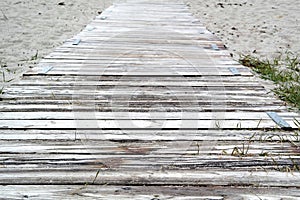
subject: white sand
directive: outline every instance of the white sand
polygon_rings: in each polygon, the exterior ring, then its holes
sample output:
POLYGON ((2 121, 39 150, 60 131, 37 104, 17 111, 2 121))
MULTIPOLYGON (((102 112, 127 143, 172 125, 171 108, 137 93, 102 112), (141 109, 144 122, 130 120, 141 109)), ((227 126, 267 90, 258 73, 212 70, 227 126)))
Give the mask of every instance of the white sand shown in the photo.
POLYGON ((300 1, 296 0, 211 0, 185 0, 191 7, 192 12, 203 22, 208 29, 216 34, 224 43, 234 55, 237 60, 240 54, 252 54, 258 57, 265 58, 271 58, 277 55, 277 52, 282 52, 289 51, 300 54, 300 1))
MULTIPOLYGON (((34 65, 39 60, 32 60, 32 57, 38 52, 38 57, 39 59, 48 54, 56 47, 63 43, 66 39, 70 38, 77 33, 91 21, 99 12, 104 10, 104 8, 110 6, 113 0, 0 0, 0 60, 2 64, 7 64, 9 69, 13 70, 17 70, 18 73, 23 72, 30 66, 34 65), (65 5, 58 5, 59 2, 64 2, 65 5)), ((10 74, 11 75, 6 74, 6 80, 19 76, 10 74)))
MULTIPOLYGON (((58 46, 77 33, 105 8, 109 6, 113 0, 4 0, 0 0, 0 60, 2 64, 7 64, 9 68, 21 72, 25 70, 30 66, 34 65, 39 60, 30 60, 38 52, 39 59, 52 51, 54 47, 58 46), (66 5, 58 5, 59 2, 64 2, 66 5)), ((255 51, 255 54, 262 57, 272 57, 276 52, 281 51, 289 50, 296 53, 300 53, 300 27, 299 25, 300 1, 292 0, 217 0, 184 0, 191 6, 191 10, 205 25, 212 32, 218 35, 237 59, 239 54, 250 54, 255 51)), ((7 80, 18 77, 14 75, 10 77, 6 77, 7 80)))

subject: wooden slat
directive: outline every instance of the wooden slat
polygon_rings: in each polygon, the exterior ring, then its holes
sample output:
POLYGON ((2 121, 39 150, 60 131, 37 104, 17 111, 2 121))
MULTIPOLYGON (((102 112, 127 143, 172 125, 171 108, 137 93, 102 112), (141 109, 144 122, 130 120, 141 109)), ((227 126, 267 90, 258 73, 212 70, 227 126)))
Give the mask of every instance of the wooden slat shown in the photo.
MULTIPOLYGON (((1 120, 16 120, 27 119, 25 120, 52 119, 101 119, 105 120, 120 119, 143 119, 147 120, 154 119, 188 119, 192 120, 199 119, 205 119, 234 120, 265 119, 271 119, 265 112, 214 112, 216 113, 208 112, 169 112, 165 113, 159 112, 150 112, 146 113, 136 112, 126 113, 128 112, 94 112, 91 116, 91 113, 79 112, 81 113, 71 112, 0 112, 1 120)), ((297 118, 299 114, 293 113, 277 113, 284 119, 290 119, 297 118)))
POLYGON ((118 172, 114 171, 101 171, 98 175, 96 180, 94 182, 97 172, 95 169, 83 171, 75 171, 68 169, 56 171, 47 169, 43 170, 37 168, 36 171, 29 170, 25 170, 18 172, 3 173, 3 169, 0 169, 0 181, 1 185, 14 184, 79 184, 83 185, 86 183, 92 183, 104 185, 125 185, 129 184, 148 185, 184 185, 207 186, 236 186, 245 187, 249 186, 256 187, 300 187, 300 174, 297 172, 290 174, 286 172, 268 172, 244 171, 236 172, 238 171, 198 170, 183 170, 175 171, 177 170, 154 171, 139 171, 135 170, 118 172))
MULTIPOLYGON (((13 157, 20 157, 19 153, 22 149, 22 158, 27 159, 29 164, 31 158, 33 162, 41 162, 45 165, 59 163, 63 164, 57 167, 62 167, 70 161, 62 160, 67 158, 76 161, 90 162, 105 161, 110 158, 117 158, 125 161, 120 166, 130 165, 132 167, 142 165, 146 168, 148 164, 152 166, 173 165, 183 165, 189 163, 202 168, 206 168, 211 163, 214 167, 229 168, 240 168, 254 167, 260 163, 249 164, 248 162, 261 162, 261 166, 281 166, 277 164, 292 165, 292 160, 286 158, 297 158, 296 163, 298 163, 300 157, 297 153, 298 146, 294 145, 300 143, 295 138, 282 136, 284 140, 280 142, 279 138, 264 138, 258 135, 253 135, 244 141, 238 140, 214 140, 206 141, 190 140, 182 141, 174 136, 173 140, 162 141, 160 140, 134 140, 131 136, 129 130, 127 134, 127 139, 122 140, 106 139, 102 139, 95 140, 89 132, 85 130, 82 134, 79 129, 76 139, 65 141, 50 140, 42 141, 35 140, 13 141, 1 141, 1 148, 0 146, 2 164, 9 165, 16 165, 16 161, 23 165, 27 165, 27 163, 22 163, 22 160, 13 157), (242 149, 246 145, 244 155, 239 154, 235 151, 235 147, 242 149), (223 164, 228 161, 228 165, 223 164), (291 138, 291 141, 286 139, 291 138), (208 158, 207 154, 211 155, 208 158), (51 159, 53 163, 49 162, 51 159), (222 165, 217 163, 223 163, 222 165)), ((144 131, 140 130, 140 138, 143 138, 144 131)))
POLYGON ((221 187, 194 187, 190 186, 186 187, 176 186, 120 186, 78 185, 61 185, 57 186, 53 185, 41 185, 37 186, 33 185, 29 186, 12 186, 0 186, 0 190, 4 192, 0 193, 0 198, 15 199, 21 199, 27 197, 31 199, 42 199, 46 200, 57 199, 63 197, 66 199, 84 199, 88 200, 97 199, 108 199, 115 200, 122 199, 127 200, 136 199, 140 200, 159 199, 182 200, 203 200, 208 199, 212 200, 235 199, 276 199, 280 196, 287 199, 293 200, 297 200, 299 197, 298 189, 294 188, 260 188, 238 187, 223 188, 221 187))
MULTIPOLYGON (((253 108, 245 106, 241 106, 237 107, 238 106, 227 107, 223 104, 219 105, 211 105, 195 107, 170 106, 166 107, 162 105, 147 105, 147 107, 139 106, 126 106, 118 104, 112 107, 110 106, 105 107, 100 105, 94 105, 94 104, 86 106, 76 105, 78 104, 72 105, 73 104, 67 105, 58 105, 49 104, 45 105, 9 105, 0 107, 1 112, 18 112, 16 111, 25 112, 30 112, 34 111, 43 112, 47 111, 56 112, 75 112, 73 111, 82 112, 142 112, 162 112, 162 110, 166 112, 252 112, 259 112, 263 111, 268 112, 285 112, 287 108, 279 105, 266 105, 258 106, 253 108)), ((257 122, 261 119, 257 119, 256 122, 257 122)), ((250 123, 253 125, 254 123, 250 123)))
MULTIPOLYGON (((67 120, 10 120, 0 121, 0 128, 11 129, 74 129, 78 128, 79 129, 121 129, 162 129, 219 129, 258 129, 264 128, 269 129, 279 127, 273 120, 260 120, 262 119, 254 120, 190 120, 135 120, 131 119, 131 120, 67 120)), ((289 120, 287 121, 293 128, 297 129, 297 125, 293 125, 293 120, 289 120)))
POLYGON ((154 133, 153 130, 125 130, 127 131, 121 130, 47 130, 32 129, 22 130, 14 130, 4 129, 0 131, 0 139, 5 141, 12 140, 21 140, 25 141, 29 140, 36 141, 42 140, 53 141, 63 140, 64 141, 74 141, 84 138, 91 141, 119 141, 124 143, 127 141, 174 141, 205 141, 209 143, 212 141, 236 141, 236 144, 241 144, 245 141, 248 142, 250 137, 254 141, 270 141, 279 142, 286 141, 299 142, 299 138, 295 132, 284 132, 277 130, 267 132, 256 130, 180 130, 156 130, 154 133))
MULTIPOLYGON (((174 69, 174 71, 165 71, 153 70, 149 69, 143 70, 140 69, 136 71, 131 71, 127 70, 121 71, 110 71, 109 68, 108 69, 104 69, 93 70, 89 71, 85 69, 75 70, 56 70, 54 69, 48 72, 47 75, 57 75, 61 76, 76 75, 81 74, 79 75, 92 76, 102 76, 100 75, 109 76, 141 76, 139 77, 148 76, 181 76, 214 76, 217 74, 221 76, 234 76, 229 70, 221 71, 222 70, 210 71, 205 71, 192 69, 191 71, 185 70, 186 71, 178 70, 174 69)), ((39 70, 35 71, 30 71, 25 74, 26 76, 39 75, 41 75, 40 74, 39 70)), ((244 76, 253 76, 252 72, 246 71, 245 71, 240 73, 244 76)))
POLYGON ((148 81, 141 80, 139 81, 134 79, 130 80, 131 76, 130 78, 111 81, 111 80, 104 81, 96 80, 98 81, 88 80, 83 81, 79 80, 61 80, 59 77, 57 81, 38 80, 40 81, 32 80, 23 80, 12 84, 12 86, 63 86, 67 87, 71 86, 75 87, 84 86, 95 86, 93 87, 102 86, 133 86, 137 87, 141 86, 156 87, 154 86, 173 87, 180 87, 184 85, 188 87, 222 87, 226 88, 233 87, 238 87, 245 88, 243 87, 263 88, 263 86, 257 82, 236 82, 232 81, 232 82, 219 81, 214 82, 200 81, 202 80, 197 81, 191 80, 192 81, 186 80, 179 81, 173 80, 175 81, 147 80, 148 81))
MULTIPOLYGON (((233 85, 237 87, 247 85, 259 86, 259 88, 263 87, 259 81, 256 77, 244 77, 236 76, 224 77, 217 76, 188 77, 143 77, 143 78, 131 76, 127 77, 109 76, 79 76, 60 76, 62 77, 37 76, 33 77, 27 76, 22 77, 22 80, 12 83, 12 85, 21 85, 24 83, 30 83, 34 85, 45 85, 45 81, 47 86, 56 85, 61 85, 65 82, 66 86, 72 85, 77 86, 86 85, 94 86, 103 85, 122 85, 127 86, 133 85, 138 86, 142 85, 147 86, 182 86, 193 86, 197 87, 204 86, 224 86, 233 85), (112 84, 106 84, 110 82, 112 84)), ((69 67, 69 65, 62 65, 66 67, 69 67)))
MULTIPOLYGON (((40 62, 44 65, 48 65, 51 63, 57 63, 82 64, 99 64, 97 65, 104 64, 114 63, 125 64, 137 63, 141 62, 139 58, 119 58, 115 59, 117 58, 113 56, 110 58, 94 60, 80 60, 80 58, 76 59, 67 59, 63 60, 59 59, 45 59, 40 62), (110 60, 114 59, 114 61, 110 60)), ((213 62, 212 60, 208 59, 206 60, 202 60, 203 65, 228 65, 237 64, 236 61, 229 60, 223 61, 219 61, 213 62)), ((186 61, 186 60, 173 59, 169 59, 169 60, 162 61, 164 60, 158 61, 162 64, 165 64, 177 62, 181 62, 185 64, 190 63, 193 67, 193 63, 197 63, 201 59, 195 59, 186 61)))

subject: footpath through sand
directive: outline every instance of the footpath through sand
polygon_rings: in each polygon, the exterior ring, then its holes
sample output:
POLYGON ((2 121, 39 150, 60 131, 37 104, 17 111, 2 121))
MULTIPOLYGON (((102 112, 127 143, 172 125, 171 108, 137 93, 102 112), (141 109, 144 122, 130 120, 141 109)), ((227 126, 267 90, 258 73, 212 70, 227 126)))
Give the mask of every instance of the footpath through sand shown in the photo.
POLYGON ((210 199, 273 198, 281 196, 292 199, 299 198, 300 177, 299 168, 299 139, 296 120, 300 121, 299 115, 288 111, 283 102, 275 98, 248 69, 233 61, 223 44, 198 21, 192 15, 183 3, 175 3, 171 1, 145 0, 115 4, 104 12, 75 37, 67 41, 40 62, 38 66, 25 73, 21 80, 5 90, 0 106, 0 198, 11 199, 15 198, 46 199, 192 199, 198 198, 210 199))

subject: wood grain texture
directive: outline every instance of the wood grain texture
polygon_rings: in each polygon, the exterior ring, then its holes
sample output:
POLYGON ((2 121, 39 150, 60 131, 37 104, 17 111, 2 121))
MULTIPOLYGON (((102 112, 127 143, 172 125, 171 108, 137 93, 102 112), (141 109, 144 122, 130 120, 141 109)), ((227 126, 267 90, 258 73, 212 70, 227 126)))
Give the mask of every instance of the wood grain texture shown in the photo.
POLYGON ((77 35, 67 40, 26 73, 19 81, 11 84, 1 96, 0 113, 0 199, 172 199, 176 200, 199 199, 299 199, 300 177, 300 142, 298 122, 300 118, 299 113, 290 111, 288 106, 273 95, 265 86, 269 86, 254 75, 251 70, 234 61, 219 38, 207 30, 203 24, 192 16, 186 5, 170 0, 130 0, 125 3, 116 3, 98 16, 77 35), (267 111, 275 112, 293 128, 284 131, 268 116, 267 111), (234 67, 241 73, 237 77, 230 69, 234 67), (81 41, 76 45, 72 44, 77 40, 81 41))
POLYGON ((296 200, 300 197, 299 194, 298 189, 292 188, 260 188, 238 187, 230 187, 226 188, 218 187, 197 187, 189 186, 185 187, 179 186, 113 186, 86 185, 88 186, 80 185, 41 185, 37 186, 33 185, 29 187, 19 185, 15 186, 2 186, 0 189, 4 194, 0 194, 0 198, 22 199, 27 197, 34 200, 43 199, 48 200, 60 198, 63 196, 66 199, 85 199, 89 200, 96 199, 110 199, 114 200, 123 199, 129 200, 132 199, 145 200, 154 199, 187 200, 207 200, 205 199, 215 200, 234 199, 232 200, 245 199, 278 199, 280 196, 286 199, 296 200))

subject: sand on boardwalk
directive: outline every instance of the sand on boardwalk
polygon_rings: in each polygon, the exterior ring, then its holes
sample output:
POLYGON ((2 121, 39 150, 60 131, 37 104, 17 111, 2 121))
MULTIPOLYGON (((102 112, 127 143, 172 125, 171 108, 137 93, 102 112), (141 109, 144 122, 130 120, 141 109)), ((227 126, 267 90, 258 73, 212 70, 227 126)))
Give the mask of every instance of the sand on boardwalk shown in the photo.
MULTIPOLYGON (((0 64, 18 72, 22 72, 35 64, 38 60, 52 51, 54 47, 61 45, 66 39, 70 38, 77 33, 105 8, 109 6, 113 0, 54 0, 50 1, 42 0, 0 0, 0 64), (37 61, 35 56, 38 51, 37 61)), ((191 10, 204 24, 209 30, 217 35, 222 40, 232 53, 236 59, 242 54, 253 54, 262 57, 272 57, 279 51, 283 52, 289 50, 296 53, 300 53, 300 27, 299 25, 300 1, 290 0, 208 0, 183 0, 190 6, 191 10)), ((5 80, 18 77, 16 75, 12 75, 5 80)))
POLYGON ((290 51, 297 54, 300 54, 300 1, 294 0, 209 0, 184 0, 189 5, 191 10, 205 25, 208 29, 219 37, 229 49, 237 60, 241 54, 252 54, 255 56, 262 58, 271 58, 278 55, 278 52, 283 52, 290 51))
MULTIPOLYGON (((1 72, 9 70, 16 71, 17 74, 7 73, 5 79, 7 81, 13 78, 16 79, 23 72, 38 62, 39 59, 53 51, 53 48, 62 44, 65 40, 70 38, 80 31, 96 16, 107 7, 111 5, 113 0, 0 0, 0 60, 2 67, 1 72), (37 53, 37 60, 34 58, 37 53)), ((2 72, 0 80, 3 79, 2 72)))

